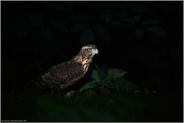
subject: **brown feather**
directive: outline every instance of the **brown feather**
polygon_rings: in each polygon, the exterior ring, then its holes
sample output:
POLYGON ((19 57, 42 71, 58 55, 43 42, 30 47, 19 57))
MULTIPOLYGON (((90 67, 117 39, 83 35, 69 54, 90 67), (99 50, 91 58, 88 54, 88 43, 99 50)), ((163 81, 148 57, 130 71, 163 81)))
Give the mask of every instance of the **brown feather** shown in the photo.
POLYGON ((75 84, 76 82, 77 81, 83 77, 88 70, 88 68, 90 64, 92 61, 93 56, 95 55, 92 51, 92 49, 96 49, 96 46, 94 45, 86 45, 84 46, 83 46, 77 55, 71 60, 67 62, 61 63, 49 69, 48 70, 46 73, 41 76, 42 81, 42 85, 44 85, 50 88, 55 88, 64 89, 70 87, 70 86, 75 84))

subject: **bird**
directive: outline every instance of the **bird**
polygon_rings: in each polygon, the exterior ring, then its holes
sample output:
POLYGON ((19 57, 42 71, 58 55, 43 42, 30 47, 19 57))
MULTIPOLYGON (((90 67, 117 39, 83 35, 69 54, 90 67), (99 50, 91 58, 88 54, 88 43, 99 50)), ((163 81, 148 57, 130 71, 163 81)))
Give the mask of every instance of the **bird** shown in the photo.
POLYGON ((74 56, 71 60, 64 62, 58 64, 48 69, 45 73, 41 75, 41 82, 40 80, 41 85, 47 88, 51 89, 60 90, 58 91, 66 90, 70 88, 74 85, 78 83, 80 79, 84 77, 84 76, 87 72, 91 63, 92 63, 93 59, 93 57, 97 54, 99 54, 99 52, 95 44, 87 44, 83 46, 82 47, 78 53, 78 54, 74 56))

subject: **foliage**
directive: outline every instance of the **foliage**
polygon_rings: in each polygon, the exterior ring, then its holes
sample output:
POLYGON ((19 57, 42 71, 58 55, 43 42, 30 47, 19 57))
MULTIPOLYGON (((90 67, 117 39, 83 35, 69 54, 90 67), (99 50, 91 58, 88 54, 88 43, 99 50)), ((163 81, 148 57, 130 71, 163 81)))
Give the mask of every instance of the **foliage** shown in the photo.
MULTIPOLYGON (((144 35, 151 33, 159 37, 166 36, 166 32, 160 25, 161 21, 157 18, 151 18, 151 16, 145 16, 145 13, 142 11, 134 10, 134 8, 124 6, 122 7, 118 7, 117 5, 117 8, 111 8, 107 10, 108 9, 101 8, 97 8, 96 11, 96 16, 84 15, 75 15, 75 18, 80 18, 82 23, 84 22, 84 24, 78 24, 78 21, 71 22, 75 23, 71 28, 73 29, 71 30, 72 32, 74 27, 75 29, 75 31, 81 32, 85 32, 91 30, 95 33, 98 40, 99 41, 103 43, 105 42, 109 42, 112 40, 110 36, 109 35, 113 26, 117 26, 121 27, 123 26, 125 27, 120 30, 130 30, 131 34, 128 34, 132 36, 133 34, 133 39, 136 40, 142 40, 144 37, 144 35), (128 12, 131 11, 132 11, 132 13, 128 12), (100 23, 103 22, 103 24, 100 23)), ((147 11, 149 12, 149 10, 147 7, 147 11)), ((132 39, 129 36, 130 40, 132 39)), ((88 44, 90 42, 89 40, 88 44)))
POLYGON ((159 118, 160 114, 164 113, 163 109, 167 109, 167 107, 161 107, 161 103, 158 100, 156 96, 148 96, 150 97, 143 96, 139 96, 130 94, 126 94, 122 92, 115 92, 107 94, 96 94, 91 96, 82 94, 80 93, 73 97, 67 98, 60 95, 53 95, 49 94, 43 95, 39 95, 31 97, 24 97, 11 99, 7 97, 7 103, 8 107, 6 107, 6 112, 10 112, 8 118, 17 119, 17 118, 22 119, 29 121, 44 122, 73 122, 71 121, 86 122, 94 121, 99 122, 101 121, 106 122, 110 121, 113 122, 122 122, 129 121, 133 122, 138 121, 150 121, 150 117, 151 118, 155 119, 155 117, 159 118), (25 108, 19 108, 23 106, 25 108), (19 113, 16 112, 19 111, 19 113))
POLYGON ((110 90, 117 91, 121 91, 134 92, 134 91, 139 88, 136 85, 129 81, 122 78, 127 74, 127 72, 121 69, 113 68, 109 68, 106 66, 104 66, 100 67, 96 66, 97 69, 94 69, 92 73, 92 80, 90 81, 85 85, 81 88, 80 87, 80 92, 88 91, 88 93, 92 93, 92 90, 101 90, 103 91, 104 89, 110 91, 110 90))
POLYGON ((35 101, 36 107, 37 107, 35 120, 42 121, 44 118, 44 121, 132 121, 139 120, 144 117, 143 116, 144 106, 141 100, 141 98, 137 98, 133 96, 123 95, 120 94, 115 96, 113 95, 103 96, 105 95, 96 95, 91 97, 83 95, 77 96, 69 99, 59 96, 60 95, 52 96, 46 95, 48 96, 42 96, 38 97, 35 101), (134 102, 135 103, 130 103, 130 102, 134 102))
POLYGON ((89 121, 133 121, 141 121, 145 120, 144 115, 145 111, 151 107, 143 101, 142 97, 130 92, 134 92, 133 91, 138 88, 131 82, 123 79, 127 72, 121 69, 114 68, 110 68, 106 66, 96 66, 92 73, 92 81, 89 82, 80 89, 80 92, 75 95, 70 97, 70 98, 62 96, 59 93, 55 94, 39 94, 35 96, 29 97, 14 97, 13 99, 9 98, 6 99, 8 103, 9 108, 6 108, 13 113, 18 109, 15 107, 23 107, 25 108, 18 111, 23 112, 27 113, 20 113, 18 118, 22 119, 26 119, 28 121, 48 121, 61 121, 84 121, 82 122, 89 121))
MULTIPOLYGON (((16 22, 24 25, 16 31, 16 36, 19 36, 19 38, 23 38, 28 35, 28 32, 23 31, 26 27, 33 30, 37 30, 37 33, 45 39, 48 40, 52 40, 55 36, 53 30, 56 30, 63 34, 68 33, 83 33, 91 31, 95 34, 95 38, 101 43, 106 43, 112 41, 112 40, 109 34, 112 32, 111 28, 115 26, 117 27, 121 27, 121 31, 127 30, 126 31, 130 30, 129 37, 127 37, 131 40, 133 35, 133 40, 142 40, 146 34, 152 33, 159 37, 166 36, 166 32, 160 24, 162 23, 161 19, 154 15, 152 8, 146 7, 139 5, 135 5, 129 6, 121 4, 112 7, 105 3, 102 7, 99 3, 92 4, 89 12, 88 8, 84 9, 79 7, 76 2, 67 2, 52 8, 53 14, 47 14, 47 17, 42 13, 32 14, 28 19, 29 24, 26 22, 22 22, 23 18, 19 21, 16 22), (49 23, 45 26, 44 23, 49 23), (44 29, 41 29, 44 24, 44 29), (77 11, 83 11, 81 12, 75 12, 77 11), (88 12, 82 12, 86 10, 88 12)), ((92 42, 91 41, 84 40, 88 43, 92 42)), ((47 9, 51 9, 48 5, 47 9)), ((85 42, 83 39, 81 43, 85 42)))

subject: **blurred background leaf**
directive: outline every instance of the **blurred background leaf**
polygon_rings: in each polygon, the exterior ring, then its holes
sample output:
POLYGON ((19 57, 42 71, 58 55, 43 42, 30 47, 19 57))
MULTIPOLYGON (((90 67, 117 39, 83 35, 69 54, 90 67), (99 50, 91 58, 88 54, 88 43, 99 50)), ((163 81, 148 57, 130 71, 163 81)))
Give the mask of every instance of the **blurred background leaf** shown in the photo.
POLYGON ((163 28, 159 27, 148 27, 147 30, 148 30, 154 34, 158 36, 166 36, 166 32, 163 28))

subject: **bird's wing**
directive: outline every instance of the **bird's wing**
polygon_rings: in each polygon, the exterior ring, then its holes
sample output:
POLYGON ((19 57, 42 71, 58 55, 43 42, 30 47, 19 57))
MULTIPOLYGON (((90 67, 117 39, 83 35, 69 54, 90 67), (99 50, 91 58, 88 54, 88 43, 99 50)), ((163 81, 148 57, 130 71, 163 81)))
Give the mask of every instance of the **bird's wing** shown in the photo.
POLYGON ((57 83, 58 82, 71 82, 76 81, 82 77, 84 72, 83 73, 82 65, 79 63, 71 61, 67 62, 65 62, 57 65, 48 70, 49 71, 42 76, 42 77, 45 81, 49 81, 57 83))

